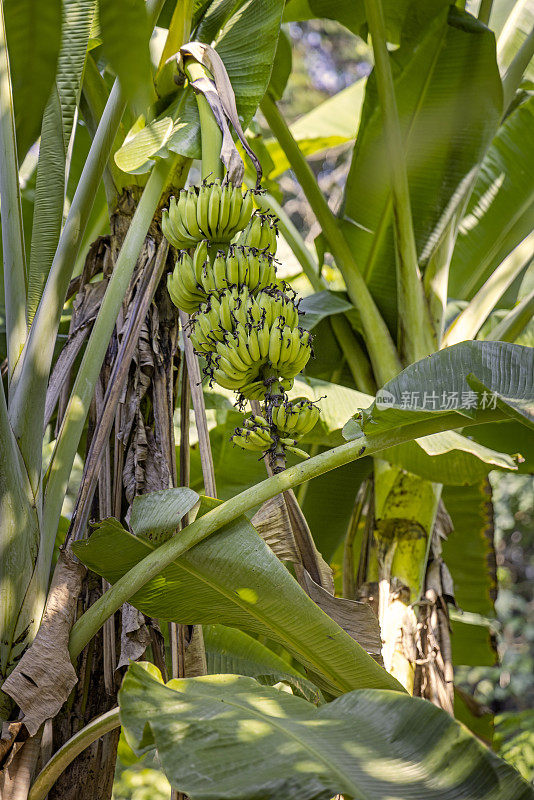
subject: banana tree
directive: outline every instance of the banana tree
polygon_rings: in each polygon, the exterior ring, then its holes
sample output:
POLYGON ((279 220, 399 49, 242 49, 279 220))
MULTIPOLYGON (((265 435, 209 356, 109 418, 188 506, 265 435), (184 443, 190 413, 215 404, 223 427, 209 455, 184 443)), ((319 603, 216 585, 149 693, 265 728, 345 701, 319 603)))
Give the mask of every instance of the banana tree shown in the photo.
MULTIPOLYGON (((376 64, 363 93, 357 84, 329 100, 289 129, 275 104, 281 95, 280 80, 274 81, 261 106, 275 140, 265 142, 276 175, 290 164, 321 226, 319 260, 299 247, 293 248, 318 294, 308 302, 320 319, 341 310, 333 304, 319 272, 323 253, 329 251, 341 271, 354 312, 351 328, 339 316, 331 316, 332 328, 347 359, 357 389, 369 392, 369 374, 379 386, 404 366, 437 349, 475 337, 518 341, 533 312, 527 279, 520 295, 517 287, 530 268, 532 199, 520 162, 531 159, 529 94, 518 88, 532 55, 532 35, 526 37, 511 61, 497 64, 494 35, 486 22, 442 3, 422 5, 407 4, 400 17, 366 6, 366 19, 376 64), (355 143, 340 214, 333 216, 303 156, 354 137, 355 143), (350 100, 361 109, 359 127, 351 134, 343 115, 350 100), (499 306, 510 311, 501 329, 491 332, 501 312, 492 313, 499 306), (521 142, 521 155, 514 159, 511 141, 521 142), (393 54, 387 52, 386 41, 400 44, 393 54), (356 338, 357 347, 347 348, 348 337, 356 338)), ((475 477, 464 458, 474 453, 471 437, 457 440, 458 451, 438 439, 420 444, 434 454, 434 469, 421 453, 393 451, 373 464, 373 531, 370 543, 360 549, 357 591, 377 594, 389 665, 407 687, 413 688, 416 661, 427 658, 414 641, 417 621, 413 606, 428 590, 435 603, 448 593, 440 577, 437 587, 429 581, 429 559, 434 573, 441 547, 434 553, 437 526, 445 524, 443 514, 436 517, 443 485, 475 482, 475 477)), ((417 675, 418 692, 426 682, 428 695, 453 710, 450 643, 444 642, 448 663, 434 664, 440 673, 441 701, 425 676, 417 675)), ((361 31, 361 8, 328 10, 312 3, 303 16, 331 15, 355 32, 361 31)), ((434 386, 404 398, 404 403, 442 407, 462 400, 444 392, 439 399, 434 386)), ((362 518, 359 497, 347 535, 347 570, 354 570, 351 540, 362 518)), ((303 18, 299 3, 287 4, 287 20, 303 18)), ((288 76, 281 51, 274 70, 288 76)), ((335 340, 331 340, 329 358, 337 359, 335 340)), ((345 577, 355 597, 354 575, 345 577)))
MULTIPOLYGON (((341 10, 343 23, 370 30, 377 76, 369 81, 342 221, 333 216, 272 98, 284 40, 278 38, 283 14, 298 19, 297 1, 266 0, 237 3, 98 3, 68 0, 41 9, 1 2, 0 180, 6 356, 0 397, 2 578, 1 583, 2 711, 5 721, 4 796, 110 797, 119 717, 114 707, 120 666, 147 649, 160 670, 181 679, 206 671, 210 646, 252 674, 287 682, 306 704, 341 696, 327 716, 364 688, 377 717, 401 712, 387 693, 413 687, 413 658, 393 647, 429 577, 429 553, 440 562, 433 534, 444 472, 464 468, 480 477, 491 466, 514 469, 514 460, 456 431, 531 422, 532 351, 514 343, 528 316, 528 298, 501 320, 494 341, 463 342, 477 334, 515 268, 507 265, 488 286, 479 287, 496 265, 493 260, 464 294, 469 304, 443 337, 446 276, 460 225, 483 195, 484 163, 528 101, 516 96, 529 39, 506 73, 505 94, 514 106, 502 125, 501 87, 488 28, 438 2, 429 10, 408 2, 402 31, 394 13, 385 26, 379 2, 341 10), (332 316, 333 340, 351 367, 356 389, 326 383, 327 399, 314 403, 324 386, 309 367, 293 391, 309 398, 294 405, 284 394, 309 356, 309 334, 295 323, 295 356, 280 358, 285 329, 272 325, 268 351, 245 382, 238 365, 252 353, 252 327, 230 363, 208 332, 205 350, 184 314, 200 307, 218 263, 229 289, 229 268, 236 269, 239 287, 251 280, 252 265, 229 264, 233 238, 249 219, 223 214, 223 194, 246 206, 240 186, 243 165, 233 143, 229 121, 255 164, 244 132, 259 107, 303 186, 346 283, 348 298, 329 298, 314 261, 273 199, 254 193, 255 204, 272 212, 320 294, 317 319, 332 316), (351 502, 374 457, 374 487, 359 494, 351 535, 365 516, 378 518, 370 536, 360 586, 377 579, 387 672, 381 665, 379 630, 369 604, 333 597, 331 572, 319 553, 291 489, 339 468, 352 468, 351 502), (434 128, 449 136, 453 117, 470 108, 467 153, 429 153, 433 184, 417 202, 406 142, 424 110, 431 82, 449 74, 448 55, 470 91, 444 100, 449 128, 436 116, 434 128), (207 374, 252 403, 253 423, 241 425, 234 441, 269 452, 272 475, 261 481, 255 454, 228 450, 226 429, 237 417, 220 391, 199 391, 201 376, 191 341, 207 358, 207 374), (198 304, 187 308, 183 293, 197 241, 208 238, 224 248, 189 288, 198 304), (374 160, 394 168, 377 174, 365 210, 381 218, 365 222, 351 206, 351 192, 374 160), (474 406, 408 407, 403 396, 422 389, 480 398, 474 406), (296 440, 281 410, 307 418, 298 433, 324 450, 303 463, 293 463, 296 440), (198 470, 188 439, 190 397, 198 432, 204 500, 193 491, 198 470), (194 159, 200 159, 203 184, 196 192, 181 193, 194 159), (71 514, 66 503, 77 457, 85 464, 71 514), (364 272, 359 265, 366 253, 354 222, 376 232, 364 272), (208 436, 206 404, 220 408, 225 421, 208 436), (173 413, 176 400, 181 406, 179 468, 175 456, 173 413), (36 80, 26 78, 27 50, 38 40, 36 80), (386 47, 386 31, 401 42, 394 71, 386 47), (466 52, 477 44, 480 69, 468 71, 466 52), (344 423, 362 407, 369 410, 344 428, 348 443, 339 444, 344 423), (257 532, 245 514, 270 501, 275 504, 253 519, 257 532), (381 279, 397 288, 397 302, 379 289, 381 279), (167 623, 169 654, 153 618, 167 623), (416 59, 446 53, 425 71, 416 59), (411 208, 422 208, 422 233, 413 224, 411 208), (191 201, 207 215, 188 222, 191 201), (87 539, 89 517, 102 520, 98 530, 87 539), (201 626, 224 626, 208 636, 204 647, 201 626), (264 401, 264 418, 257 414, 255 391, 264 401), (44 767, 29 789, 38 758, 44 767), (294 563, 296 581, 280 559, 294 563), (281 659, 258 636, 286 654, 281 659)), ((291 785, 305 797, 341 790, 348 796, 375 796, 359 775, 367 758, 355 753, 354 768, 311 788, 294 779, 300 765, 289 760, 286 782, 261 791, 270 797, 291 785)), ((472 772, 447 785, 455 798, 490 765, 489 791, 531 795, 514 772, 476 744, 472 772)), ((405 697, 417 724, 459 736, 457 724, 405 697)), ((136 703, 133 718, 123 704, 125 730, 138 753, 148 745, 134 733, 160 706, 136 703)), ((268 278, 268 304, 282 303, 286 324, 295 305, 284 285, 268 278)), ((510 212, 510 234, 495 246, 495 258, 508 255, 526 223, 510 212)), ((232 779, 226 796, 258 796, 253 775, 242 790, 232 779)), ((204 795, 179 772, 170 776, 177 790, 204 795)), ((428 797, 431 776, 424 776, 414 796, 428 797)), ((351 581, 354 561, 347 557, 346 580, 351 581)), ((153 743, 163 760, 164 748, 155 732, 153 743)), ((434 758, 438 750, 419 752, 418 759, 434 758)), ((251 240, 236 245, 250 257, 251 240)), ((172 753, 179 743, 168 726, 172 753)), ((310 484, 305 499, 320 496, 310 484)))

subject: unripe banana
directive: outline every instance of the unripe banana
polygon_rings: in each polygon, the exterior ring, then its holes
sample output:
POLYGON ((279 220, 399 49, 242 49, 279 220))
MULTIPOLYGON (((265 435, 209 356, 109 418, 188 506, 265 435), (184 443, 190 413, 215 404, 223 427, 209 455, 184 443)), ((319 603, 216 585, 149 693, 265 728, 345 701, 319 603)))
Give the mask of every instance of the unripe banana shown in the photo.
POLYGON ((202 234, 198 225, 196 213, 197 198, 195 189, 191 188, 187 191, 185 206, 185 220, 187 229, 191 237, 198 240, 202 238, 202 234))
POLYGON ((202 184, 198 191, 196 212, 198 225, 203 234, 203 238, 211 239, 208 221, 208 216, 210 189, 207 184, 202 184))
POLYGON ((231 206, 231 201, 233 193, 233 186, 227 182, 221 190, 221 194, 219 216, 218 226, 221 231, 227 229, 230 216, 231 206))
POLYGON ((211 191, 209 195, 208 210, 208 227, 211 240, 216 240, 219 233, 219 225, 218 227, 221 194, 221 188, 219 183, 216 182, 210 186, 211 191))
POLYGON ((267 215, 256 211, 247 226, 239 237, 238 244, 245 245, 273 255, 276 253, 277 243, 277 229, 275 219, 273 215, 267 215))
POLYGON ((191 314, 189 334, 195 350, 206 357, 205 373, 211 381, 239 393, 241 399, 265 400, 265 416, 250 417, 234 434, 233 440, 246 449, 266 451, 279 442, 290 452, 307 455, 295 447, 297 439, 310 431, 317 422, 319 410, 304 397, 290 404, 285 393, 293 386, 293 378, 305 365, 311 354, 311 335, 299 327, 299 314, 293 290, 282 280, 277 279, 273 255, 276 248, 276 218, 253 211, 252 193, 218 181, 182 192, 170 200, 169 209, 162 214, 162 229, 171 243, 181 251, 174 270, 167 280, 170 297, 176 305, 191 314), (243 231, 234 245, 210 253, 210 245, 228 244, 239 231, 243 231), (185 250, 195 247, 192 257, 185 250), (278 432, 286 437, 280 440, 278 432))

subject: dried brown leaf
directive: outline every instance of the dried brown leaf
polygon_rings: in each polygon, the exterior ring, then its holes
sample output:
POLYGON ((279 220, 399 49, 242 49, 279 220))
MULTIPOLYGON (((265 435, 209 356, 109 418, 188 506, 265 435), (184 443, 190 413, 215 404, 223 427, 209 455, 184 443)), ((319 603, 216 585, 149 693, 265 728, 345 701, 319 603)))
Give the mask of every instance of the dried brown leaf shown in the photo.
POLYGON ((30 735, 35 735, 44 721, 55 716, 67 698, 77 681, 77 676, 69 656, 68 647, 69 636, 76 609, 77 600, 86 568, 67 551, 62 550, 58 559, 41 625, 33 643, 3 685, 3 691, 17 703, 24 715, 23 722, 30 735))
POLYGON ((381 648, 382 644, 378 619, 368 604, 343 598, 336 598, 314 581, 306 570, 302 570, 306 590, 311 599, 371 655, 377 660, 380 659, 381 648))
POLYGON ((264 503, 253 517, 251 522, 265 542, 280 560, 296 562, 300 561, 286 505, 282 495, 277 495, 264 503))
POLYGON ((125 603, 122 608, 121 617, 121 644, 120 655, 117 667, 118 669, 129 664, 130 660, 135 661, 139 660, 144 654, 146 649, 151 643, 152 638, 143 614, 128 603, 125 603))

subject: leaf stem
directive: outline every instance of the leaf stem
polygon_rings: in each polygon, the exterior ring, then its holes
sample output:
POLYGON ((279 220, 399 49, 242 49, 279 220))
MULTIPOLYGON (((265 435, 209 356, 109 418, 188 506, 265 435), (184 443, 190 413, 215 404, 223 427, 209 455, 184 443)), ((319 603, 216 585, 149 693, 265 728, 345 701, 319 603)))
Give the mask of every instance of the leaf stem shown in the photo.
POLYGON ((0 186, 3 262, 5 293, 6 330, 8 365, 8 382, 10 382, 14 369, 23 349, 27 334, 26 307, 26 285, 27 277, 18 166, 18 161, 11 76, 3 10, 3 0, 0 0, 0 186))
POLYGON ((404 149, 398 114, 394 84, 386 41, 385 25, 381 0, 365 0, 366 16, 371 36, 375 62, 374 70, 382 114, 385 136, 388 149, 393 203, 394 225, 397 253, 397 286, 400 314, 401 340, 406 362, 413 363, 435 351, 437 346, 423 289, 418 262, 404 149))
POLYGON ((261 109, 271 130, 276 137, 290 164, 323 231, 335 260, 343 274, 350 299, 360 313, 366 343, 377 382, 382 385, 401 371, 402 365, 388 329, 372 297, 356 263, 350 247, 341 230, 336 219, 319 187, 311 169, 291 133, 276 104, 269 95, 265 95, 261 104, 261 109))
MULTIPOLYGON (((201 92, 196 92, 196 99, 200 120, 202 152, 202 178, 220 179, 224 177, 224 167, 220 157, 223 138, 222 133, 206 98, 201 92)), ((190 81, 200 78, 207 78, 211 80, 210 72, 201 64, 191 59, 186 62, 185 71, 190 81)))
POLYGON ((31 786, 28 796, 28 800, 44 800, 59 777, 76 757, 100 737, 120 726, 119 708, 117 707, 91 721, 69 739, 64 744, 51 758, 43 768, 31 786))
POLYGON ((507 314, 485 338, 486 341, 494 341, 515 342, 528 323, 532 320, 534 313, 534 289, 526 296, 511 310, 507 314))
POLYGON ((491 15, 493 3, 493 0, 481 0, 479 9, 478 14, 478 20, 484 24, 488 25, 491 15))
POLYGON ((503 78, 503 112, 505 114, 521 82, 524 73, 534 55, 534 27, 533 27, 508 67, 503 78))
MULTIPOLYGON (((195 521, 175 536, 162 544, 126 573, 79 618, 71 630, 69 649, 71 659, 75 659, 108 618, 150 580, 156 577, 170 564, 194 546, 220 528, 232 522, 246 512, 278 494, 345 464, 413 439, 458 427, 458 414, 450 413, 438 417, 410 424, 388 432, 361 437, 288 468, 233 497, 195 521)), ((506 418, 505 413, 498 409, 494 411, 486 411, 484 421, 498 421, 506 418)), ((463 426, 477 424, 477 421, 466 417, 463 426)))
POLYGON ((357 389, 362 392, 372 395, 376 393, 377 388, 368 358, 359 343, 347 317, 343 314, 336 314, 330 318, 332 329, 337 340, 346 359, 357 389))
POLYGON ((494 271, 462 311, 453 321, 448 328, 443 338, 442 346, 447 347, 463 341, 474 339, 504 293, 519 274, 526 272, 534 260, 534 256, 529 256, 526 262, 517 258, 517 253, 514 249, 494 271))

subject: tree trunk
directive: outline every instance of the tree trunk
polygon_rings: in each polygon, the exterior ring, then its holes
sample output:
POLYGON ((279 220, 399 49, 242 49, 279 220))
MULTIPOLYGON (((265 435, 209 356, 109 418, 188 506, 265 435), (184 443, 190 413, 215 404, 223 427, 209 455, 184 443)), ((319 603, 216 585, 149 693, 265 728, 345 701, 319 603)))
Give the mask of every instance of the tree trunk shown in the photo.
POLYGON ((418 622, 416 611, 423 590, 430 542, 440 495, 441 487, 376 458, 374 474, 374 526, 372 544, 366 575, 367 584, 378 584, 378 611, 382 634, 384 666, 411 694, 414 690, 414 680, 417 657, 417 644, 418 622))
MULTIPOLYGON (((178 335, 178 317, 166 291, 166 271, 171 265, 170 256, 162 279, 142 325, 120 398, 112 412, 114 419, 112 432, 101 453, 94 453, 100 468, 97 487, 92 503, 92 520, 114 516, 126 524, 130 505, 136 495, 176 485, 176 475, 173 420, 173 387, 178 335)), ((154 661, 166 674, 163 641, 157 624, 126 604, 104 627, 79 656, 77 668, 79 681, 67 703, 53 722, 53 751, 57 750, 66 740, 92 719, 117 705, 117 692, 128 660, 141 658, 150 644, 154 661)), ((112 791, 119 734, 119 730, 107 734, 78 756, 63 774, 49 794, 49 800, 109 800, 112 791)), ((141 252, 110 343, 90 412, 86 448, 88 452, 103 411, 105 395, 111 373, 137 297, 143 286, 142 278, 153 271, 158 247, 162 237, 159 224, 153 223, 141 252)), ((116 260, 136 206, 139 192, 135 187, 123 194, 113 218, 109 240, 98 250, 104 278, 116 260)), ((106 589, 106 583, 89 572, 78 604, 81 615, 106 589)))

